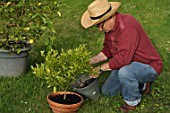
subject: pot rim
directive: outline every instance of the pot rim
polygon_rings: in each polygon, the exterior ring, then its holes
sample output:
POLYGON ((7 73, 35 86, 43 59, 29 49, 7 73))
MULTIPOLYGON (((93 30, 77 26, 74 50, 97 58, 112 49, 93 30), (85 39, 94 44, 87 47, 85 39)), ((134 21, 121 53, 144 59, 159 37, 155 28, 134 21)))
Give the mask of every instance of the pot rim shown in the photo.
POLYGON ((92 83, 88 85, 88 86, 80 88, 74 87, 72 88, 79 89, 85 89, 89 87, 97 81, 97 77, 96 79, 95 77, 93 82, 90 82, 92 83))
MULTIPOLYGON (((21 52, 26 51, 28 51, 32 49, 34 45, 33 44, 29 44, 27 47, 20 48, 20 50, 21 52)), ((12 52, 7 49, 0 48, 0 52, 12 52)), ((22 42, 27 44, 28 43, 30 42, 27 40, 21 40, 22 42)), ((0 39, 0 42, 3 42, 3 39, 0 39)), ((11 41, 12 41, 12 40, 11 39, 11 41)))
MULTIPOLYGON (((21 52, 28 51, 32 49, 33 47, 33 45, 31 45, 31 46, 23 48, 21 48, 21 52)), ((5 52, 6 53, 10 52, 10 51, 6 49, 0 48, 0 52, 5 52)))
POLYGON ((58 92, 53 92, 48 94, 47 97, 48 104, 49 103, 52 105, 58 106, 62 106, 62 108, 72 107, 71 106, 73 107, 78 106, 80 106, 84 101, 83 97, 79 94, 74 92, 66 91, 56 91, 58 92), (64 93, 68 94, 72 94, 76 95, 81 98, 81 101, 75 104, 69 104, 71 105, 64 104, 60 104, 56 102, 51 101, 49 98, 50 96, 54 96, 60 94, 66 94, 64 93), (63 107, 63 105, 64 105, 64 106, 63 107))

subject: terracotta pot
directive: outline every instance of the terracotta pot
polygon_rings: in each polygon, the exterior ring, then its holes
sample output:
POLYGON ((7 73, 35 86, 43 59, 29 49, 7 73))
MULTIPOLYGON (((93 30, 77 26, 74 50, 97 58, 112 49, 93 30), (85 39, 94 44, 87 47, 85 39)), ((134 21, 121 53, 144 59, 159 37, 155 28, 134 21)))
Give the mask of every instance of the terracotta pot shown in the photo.
POLYGON ((67 92, 61 91, 59 92, 51 93, 47 95, 47 100, 49 104, 49 105, 54 113, 76 113, 76 112, 79 108, 83 102, 84 100, 82 96, 76 93, 72 92, 67 92), (66 93, 67 94, 73 94, 81 98, 81 101, 75 104, 68 104, 70 105, 64 104, 60 104, 49 99, 50 97, 55 96, 61 94, 61 95, 66 93))

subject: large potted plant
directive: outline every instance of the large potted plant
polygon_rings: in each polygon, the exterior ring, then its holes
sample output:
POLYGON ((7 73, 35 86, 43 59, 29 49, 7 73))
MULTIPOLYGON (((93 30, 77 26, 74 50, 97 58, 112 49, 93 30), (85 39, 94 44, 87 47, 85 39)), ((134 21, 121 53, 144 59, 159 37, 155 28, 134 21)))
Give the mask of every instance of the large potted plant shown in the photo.
POLYGON ((0 2, 0 12, 1 18, 0 25, 1 23, 0 30, 0 76, 16 76, 24 74, 26 70, 28 62, 29 51, 32 49, 33 45, 34 42, 38 42, 41 38, 41 43, 47 44, 48 48, 51 46, 49 42, 54 39, 55 31, 53 27, 53 23, 50 19, 49 17, 55 17, 54 14, 59 14, 57 15, 61 16, 60 12, 58 11, 58 7, 57 2, 52 1, 48 2, 38 2, 21 0, 15 0, 17 1, 7 2, 0 2), (47 37, 45 41, 43 41, 47 34, 48 34, 48 39, 47 37))
POLYGON ((92 68, 93 68, 89 63, 89 58, 90 52, 86 49, 85 45, 80 45, 80 46, 74 49, 70 49, 66 51, 62 49, 61 52, 56 51, 58 50, 51 49, 51 51, 48 51, 46 55, 44 51, 41 51, 41 54, 44 58, 44 62, 40 64, 36 64, 36 66, 31 66, 32 70, 33 68, 33 73, 38 77, 43 79, 46 80, 47 86, 48 88, 53 87, 53 93, 48 94, 47 99, 48 102, 54 113, 69 113, 76 112, 82 103, 83 101, 83 97, 79 94, 72 92, 67 91, 72 89, 71 85, 76 81, 77 77, 77 75, 87 74, 88 75, 94 71, 92 68))

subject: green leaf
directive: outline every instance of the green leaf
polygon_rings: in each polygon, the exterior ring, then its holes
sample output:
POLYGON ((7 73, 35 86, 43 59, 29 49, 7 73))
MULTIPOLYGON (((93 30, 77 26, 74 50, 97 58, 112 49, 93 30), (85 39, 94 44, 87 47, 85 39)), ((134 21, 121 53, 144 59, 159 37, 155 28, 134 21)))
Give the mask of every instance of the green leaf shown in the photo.
POLYGON ((44 52, 46 51, 42 50, 44 51, 40 51, 41 56, 44 56, 44 52))
POLYGON ((48 24, 48 26, 53 33, 57 33, 56 32, 53 26, 53 23, 50 21, 48 24))
POLYGON ((12 2, 7 2, 5 5, 5 7, 8 7, 11 3, 12 2))
POLYGON ((47 88, 50 88, 51 86, 52 85, 48 85, 47 88))
POLYGON ((46 19, 42 16, 40 16, 43 21, 44 25, 45 24, 47 23, 46 19))
POLYGON ((18 55, 21 51, 21 49, 17 49, 17 53, 18 55))
POLYGON ((33 14, 32 19, 33 19, 38 16, 40 15, 38 13, 34 15, 33 14))
POLYGON ((50 45, 47 46, 47 51, 51 50, 52 48, 52 46, 50 45))
POLYGON ((57 11, 57 13, 59 16, 60 18, 61 16, 61 12, 59 11, 57 11))
POLYGON ((55 91, 56 93, 57 89, 54 85, 53 90, 54 93, 55 91))

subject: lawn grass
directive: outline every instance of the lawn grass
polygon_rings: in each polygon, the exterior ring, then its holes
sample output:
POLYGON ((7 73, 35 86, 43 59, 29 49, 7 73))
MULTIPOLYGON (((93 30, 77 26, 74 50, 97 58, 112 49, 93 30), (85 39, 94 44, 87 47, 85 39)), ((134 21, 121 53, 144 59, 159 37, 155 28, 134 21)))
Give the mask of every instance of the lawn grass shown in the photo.
MULTIPOLYGON (((143 96, 142 101, 139 107, 133 113, 170 113, 170 81, 170 30, 170 6, 169 8, 170 1, 168 0, 161 1, 155 0, 135 0, 122 0, 122 5, 118 11, 124 13, 128 13, 134 15, 139 22, 140 22, 148 34, 158 51, 161 55, 164 61, 164 70, 155 82, 154 82, 151 95, 143 96)), ((47 89, 44 81, 37 78, 32 74, 32 71, 29 67, 26 74, 22 76, 13 78, 0 78, 0 113, 52 113, 47 103, 46 99, 46 95, 52 91, 52 89, 47 89)), ((56 27, 58 34, 56 42, 57 46, 55 47, 58 49, 63 48, 65 49, 74 48, 82 44, 87 44, 87 46, 94 56, 101 50, 103 41, 103 33, 98 31, 94 26, 88 29, 84 29, 80 24, 80 19, 82 15, 87 8, 88 4, 94 0, 86 0, 82 1, 78 0, 60 0, 61 5, 60 9, 62 14, 62 18, 56 18, 56 27)), ((102 95, 95 101, 86 99, 78 113, 119 113, 117 109, 123 103, 123 99, 121 96, 109 97, 102 95)), ((35 62, 39 60, 39 57, 32 53, 31 52, 29 66, 34 64, 35 62)), ((106 79, 110 72, 106 72, 99 77, 100 88, 106 79)))

